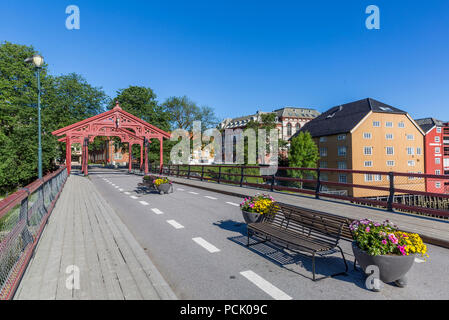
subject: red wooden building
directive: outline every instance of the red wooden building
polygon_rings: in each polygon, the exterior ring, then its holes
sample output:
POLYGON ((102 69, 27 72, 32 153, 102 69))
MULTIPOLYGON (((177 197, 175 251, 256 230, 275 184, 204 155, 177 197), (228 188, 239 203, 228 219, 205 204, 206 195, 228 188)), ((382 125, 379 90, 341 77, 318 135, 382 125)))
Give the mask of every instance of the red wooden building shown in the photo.
MULTIPOLYGON (((425 138, 424 142, 425 146, 425 173, 435 175, 449 175, 449 123, 432 118, 425 118, 416 120, 425 133, 425 138)), ((434 193, 444 193, 449 194, 449 186, 447 179, 427 178, 426 181, 426 191, 434 193)))

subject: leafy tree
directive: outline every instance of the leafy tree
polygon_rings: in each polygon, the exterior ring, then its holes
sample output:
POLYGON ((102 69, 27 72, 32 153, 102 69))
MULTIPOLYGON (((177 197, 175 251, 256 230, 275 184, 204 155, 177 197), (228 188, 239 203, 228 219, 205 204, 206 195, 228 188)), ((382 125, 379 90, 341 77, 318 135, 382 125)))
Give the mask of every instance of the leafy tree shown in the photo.
MULTIPOLYGON (((316 168, 319 157, 318 148, 309 132, 301 132, 291 140, 291 144, 288 158, 290 167, 312 168, 316 168)), ((289 176, 297 178, 304 178, 304 171, 294 170, 288 170, 289 176)), ((302 188, 302 182, 301 185, 302 188)))
POLYGON ((169 97, 162 105, 168 113, 171 125, 173 129, 179 129, 192 130, 194 120, 195 121, 201 121, 202 130, 216 126, 218 121, 214 113, 213 109, 207 106, 198 107, 196 103, 192 101, 186 96, 180 97, 169 97))

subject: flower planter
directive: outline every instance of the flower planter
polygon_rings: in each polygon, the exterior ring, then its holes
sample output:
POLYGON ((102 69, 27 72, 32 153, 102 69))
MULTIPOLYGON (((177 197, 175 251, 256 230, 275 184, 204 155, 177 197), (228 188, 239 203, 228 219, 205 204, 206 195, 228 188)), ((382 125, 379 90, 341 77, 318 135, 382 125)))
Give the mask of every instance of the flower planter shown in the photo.
POLYGON ((163 183, 156 187, 160 194, 167 194, 173 192, 173 189, 172 184, 168 183, 163 183))
POLYGON ((407 256, 397 255, 384 255, 372 256, 367 253, 359 248, 355 241, 352 244, 352 248, 355 258, 364 271, 365 271, 368 266, 373 265, 377 266, 379 269, 379 276, 381 281, 385 283, 395 282, 399 286, 404 286, 406 282, 405 277, 406 274, 410 269, 414 263, 415 255, 413 254, 407 256))
POLYGON ((263 215, 259 213, 255 212, 250 212, 242 210, 242 214, 244 219, 247 224, 250 223, 257 223, 261 221, 263 217, 263 215))

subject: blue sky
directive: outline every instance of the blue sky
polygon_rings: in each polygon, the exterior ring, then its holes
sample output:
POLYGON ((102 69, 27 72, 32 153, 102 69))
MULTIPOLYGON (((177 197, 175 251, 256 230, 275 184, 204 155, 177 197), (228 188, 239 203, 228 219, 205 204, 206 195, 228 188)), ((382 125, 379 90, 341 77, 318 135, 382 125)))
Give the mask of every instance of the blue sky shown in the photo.
POLYGON ((133 85, 150 86, 156 93, 160 102, 173 95, 186 95, 199 104, 214 108, 219 118, 230 117, 253 113, 257 110, 270 111, 283 106, 313 107, 322 112, 333 106, 363 98, 371 97, 407 111, 415 118, 431 116, 449 121, 449 0, 414 1, 392 0, 288 1, 110 1, 42 1, 2 1, 0 5, 0 40, 32 45, 42 53, 52 73, 56 75, 74 72, 81 74, 93 85, 102 87, 112 97, 118 89, 133 85), (66 30, 66 7, 73 4, 80 8, 81 30, 66 30), (380 8, 380 30, 367 30, 365 8, 372 3, 380 8))

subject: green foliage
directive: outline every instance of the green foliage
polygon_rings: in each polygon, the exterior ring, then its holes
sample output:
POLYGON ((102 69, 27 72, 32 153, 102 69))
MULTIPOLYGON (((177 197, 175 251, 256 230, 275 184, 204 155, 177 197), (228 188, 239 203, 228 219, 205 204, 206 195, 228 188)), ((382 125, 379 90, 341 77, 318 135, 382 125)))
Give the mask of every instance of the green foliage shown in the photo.
POLYGON ((170 123, 173 129, 181 129, 192 130, 194 120, 195 121, 201 121, 202 130, 216 126, 218 121, 214 113, 213 109, 207 106, 198 107, 196 103, 192 101, 186 96, 180 97, 169 97, 162 105, 168 113, 170 123))
MULTIPOLYGON (((316 168, 319 157, 318 148, 312 138, 309 132, 301 132, 291 140, 291 144, 289 152, 288 161, 289 167, 312 168, 316 168)), ((288 170, 288 176, 296 178, 304 178, 306 172, 308 176, 312 176, 312 177, 316 175, 315 171, 310 171, 310 172, 299 170, 288 170)))

